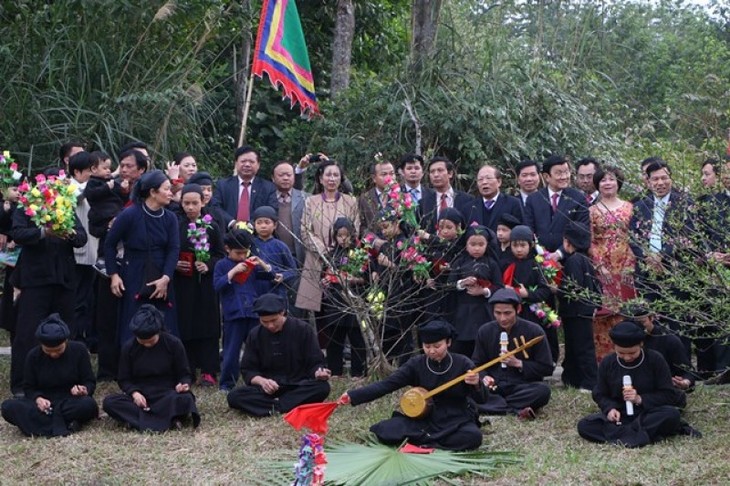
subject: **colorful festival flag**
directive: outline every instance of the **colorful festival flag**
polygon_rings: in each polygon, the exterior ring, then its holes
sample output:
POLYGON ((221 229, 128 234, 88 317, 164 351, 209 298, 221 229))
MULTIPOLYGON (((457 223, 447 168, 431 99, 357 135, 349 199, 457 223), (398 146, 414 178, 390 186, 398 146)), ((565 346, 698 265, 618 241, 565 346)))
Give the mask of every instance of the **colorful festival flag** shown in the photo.
POLYGON ((291 0, 264 0, 262 9, 254 54, 252 73, 262 78, 265 71, 275 89, 282 87, 284 91, 284 97, 290 99, 292 109, 298 102, 302 113, 315 114, 319 112, 307 49, 295 1, 291 0))

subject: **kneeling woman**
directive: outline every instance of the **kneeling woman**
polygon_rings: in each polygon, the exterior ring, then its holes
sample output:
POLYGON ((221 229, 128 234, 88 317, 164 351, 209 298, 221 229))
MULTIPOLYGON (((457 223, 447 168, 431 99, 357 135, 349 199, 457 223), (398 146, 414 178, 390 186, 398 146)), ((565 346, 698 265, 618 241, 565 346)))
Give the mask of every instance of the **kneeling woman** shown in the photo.
POLYGON ((600 408, 602 413, 592 414, 580 420, 577 427, 581 437, 594 442, 609 443, 631 447, 641 447, 676 434, 698 435, 696 431, 681 421, 679 408, 685 406, 686 400, 684 393, 674 387, 669 367, 662 355, 655 351, 643 349, 643 342, 646 335, 642 327, 631 321, 623 321, 609 331, 609 336, 613 342, 615 352, 604 357, 598 369, 598 383, 593 392, 593 398, 600 408))
POLYGON ((24 366, 24 388, 25 398, 10 399, 2 403, 2 415, 5 420, 16 426, 27 436, 65 436, 79 430, 82 425, 98 416, 98 406, 92 397, 96 384, 90 361, 89 353, 83 343, 68 341, 69 329, 57 314, 52 314, 39 325, 35 334, 40 344, 29 352, 24 366))
POLYGON ((112 418, 135 429, 161 432, 170 429, 180 429, 184 420, 191 414, 194 427, 198 426, 200 422, 194 395, 189 391, 192 379, 183 345, 179 339, 163 330, 164 315, 151 304, 143 304, 130 321, 130 329, 134 336, 122 347, 117 381, 123 393, 107 396, 103 402, 103 409, 112 418))
MULTIPOLYGON (((481 382, 477 373, 470 373, 463 381, 434 396, 430 413, 426 418, 413 419, 394 411, 392 418, 380 422, 369 428, 382 443, 397 445, 407 439, 410 444, 452 450, 466 450, 478 448, 482 442, 482 435, 478 423, 478 416, 473 401, 484 403, 487 397, 486 389, 481 382)), ((340 398, 339 403, 357 405, 371 401, 406 386, 416 386, 431 390, 448 381, 469 371, 475 367, 472 361, 465 356, 448 351, 454 332, 453 327, 445 321, 431 321, 419 327, 419 334, 423 344, 424 355, 414 356, 385 380, 363 387, 345 392, 340 398)))

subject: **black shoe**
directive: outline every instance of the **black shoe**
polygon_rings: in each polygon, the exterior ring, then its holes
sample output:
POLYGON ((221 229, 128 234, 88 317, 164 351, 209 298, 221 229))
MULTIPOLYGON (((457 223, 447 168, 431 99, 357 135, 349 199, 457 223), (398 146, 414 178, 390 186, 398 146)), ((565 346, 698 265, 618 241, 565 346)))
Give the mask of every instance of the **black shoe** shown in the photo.
POLYGON ((67 426, 68 431, 71 433, 75 433, 80 431, 81 430, 81 426, 79 422, 75 420, 72 420, 67 426))
POLYGON ((173 430, 180 431, 183 429, 183 425, 181 420, 177 419, 174 419, 171 424, 171 425, 170 429, 173 430))
POLYGON ((679 430, 680 435, 684 435, 688 436, 692 438, 698 438, 696 439, 702 438, 702 433, 687 423, 681 424, 680 431, 679 430))

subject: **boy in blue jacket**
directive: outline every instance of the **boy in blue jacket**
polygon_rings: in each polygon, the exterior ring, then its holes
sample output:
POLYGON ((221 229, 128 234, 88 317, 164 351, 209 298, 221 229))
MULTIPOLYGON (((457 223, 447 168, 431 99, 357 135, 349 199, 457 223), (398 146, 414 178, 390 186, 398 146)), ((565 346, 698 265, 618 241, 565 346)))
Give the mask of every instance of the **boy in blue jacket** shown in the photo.
POLYGON ((259 295, 260 281, 273 279, 272 267, 257 256, 250 256, 250 250, 253 245, 253 236, 249 231, 233 227, 224 237, 224 246, 228 257, 219 260, 215 267, 213 284, 215 290, 219 295, 222 309, 224 338, 223 345, 223 355, 220 380, 220 390, 228 392, 235 386, 240 374, 240 354, 241 348, 251 329, 258 325, 258 316, 253 310, 253 302, 259 295))

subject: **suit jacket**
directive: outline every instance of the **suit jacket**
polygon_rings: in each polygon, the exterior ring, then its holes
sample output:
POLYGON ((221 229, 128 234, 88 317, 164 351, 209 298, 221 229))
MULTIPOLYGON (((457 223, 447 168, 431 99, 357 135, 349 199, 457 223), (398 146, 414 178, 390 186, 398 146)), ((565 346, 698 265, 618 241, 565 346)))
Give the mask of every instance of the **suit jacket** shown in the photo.
POLYGON ((380 231, 377 224, 377 215, 381 208, 382 204, 378 196, 376 188, 374 187, 359 196, 358 199, 358 209, 360 220, 360 234, 361 236, 370 232, 376 233, 380 231))
MULTIPOLYGON (((694 220, 693 213, 689 208, 694 204, 691 198, 673 190, 669 197, 669 203, 666 209, 663 221, 661 233, 662 248, 660 253, 665 261, 677 257, 677 249, 688 249, 691 236, 694 230, 694 220)), ((630 226, 631 237, 630 242, 631 249, 637 258, 637 264, 644 258, 648 248, 653 220, 654 204, 654 196, 650 195, 640 200, 634 206, 630 226)))
POLYGON ((523 215, 522 205, 519 198, 505 194, 500 192, 495 203, 489 211, 484 205, 484 200, 481 196, 474 198, 470 211, 471 215, 471 221, 467 221, 467 227, 471 222, 476 222, 496 232, 498 222, 503 213, 509 213, 521 222, 524 220, 523 215))
MULTIPOLYGON (((433 190, 427 193, 424 193, 418 207, 418 215, 421 222, 421 228, 427 231, 432 232, 436 229, 438 208, 436 191, 433 190)), ((473 197, 462 191, 454 190, 454 202, 453 207, 461 212, 467 224, 472 220, 471 212, 472 210, 473 197)))
POLYGON ((74 248, 82 248, 87 243, 87 234, 78 217, 74 214, 75 224, 75 233, 70 239, 63 239, 53 236, 42 237, 41 231, 21 209, 16 209, 13 215, 13 223, 11 233, 12 238, 22 249, 14 274, 19 288, 37 287, 51 285, 60 285, 72 290, 76 284, 75 279, 75 267, 74 248))
POLYGON ((567 226, 570 221, 582 223, 586 228, 590 228, 589 219, 589 213, 584 194, 573 188, 564 189, 559 199, 557 212, 553 214, 547 187, 543 188, 528 196, 525 207, 524 218, 524 223, 531 228, 538 238, 541 245, 551 252, 558 250, 562 245, 563 235, 567 226))
MULTIPOLYGON (((236 220, 239 200, 239 181, 238 176, 233 176, 220 180, 216 185, 211 203, 212 207, 218 207, 222 209, 226 219, 225 226, 227 228, 231 221, 236 220)), ((257 207, 270 206, 278 211, 278 201, 276 195, 276 189, 273 183, 258 176, 255 176, 252 183, 249 203, 251 215, 257 207)))

